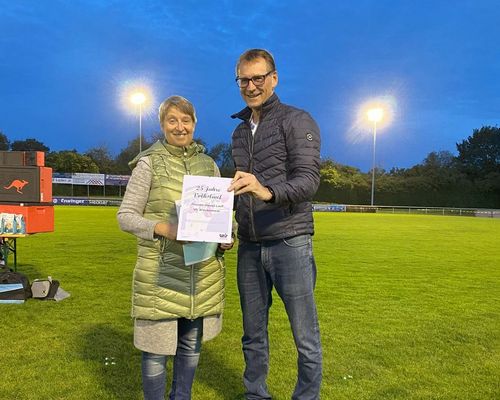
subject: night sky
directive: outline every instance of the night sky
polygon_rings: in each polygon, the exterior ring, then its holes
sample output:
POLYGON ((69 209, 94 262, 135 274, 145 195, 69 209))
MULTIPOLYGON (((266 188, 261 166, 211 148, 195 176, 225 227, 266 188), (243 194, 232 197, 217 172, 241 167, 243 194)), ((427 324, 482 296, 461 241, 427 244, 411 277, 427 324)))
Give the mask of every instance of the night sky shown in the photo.
POLYGON ((229 141, 236 122, 228 116, 244 107, 234 80, 236 58, 247 49, 257 47, 269 49, 275 56, 279 78, 277 93, 283 102, 305 109, 317 120, 322 132, 322 156, 368 171, 372 161, 372 126, 359 118, 359 107, 373 99, 383 100, 391 105, 391 121, 378 129, 376 163, 380 168, 409 167, 420 162, 432 151, 447 150, 456 153, 456 145, 483 125, 500 126, 500 0, 414 1, 357 0, 353 1, 114 1, 0 0, 0 129, 11 141, 35 138, 55 151, 73 149, 83 152, 95 146, 107 146, 114 156, 139 134, 138 112, 127 102, 126 91, 134 85, 148 85, 153 95, 143 122, 143 133, 147 137, 158 131, 157 108, 162 99, 174 94, 185 96, 195 104, 199 120, 195 134, 210 145, 229 141))

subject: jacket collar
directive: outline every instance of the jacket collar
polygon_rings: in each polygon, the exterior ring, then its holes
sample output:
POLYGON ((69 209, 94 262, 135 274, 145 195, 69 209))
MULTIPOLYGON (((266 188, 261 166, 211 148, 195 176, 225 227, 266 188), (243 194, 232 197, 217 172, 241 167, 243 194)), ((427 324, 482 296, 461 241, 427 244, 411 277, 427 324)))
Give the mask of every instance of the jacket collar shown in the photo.
POLYGON ((141 158, 156 153, 166 153, 176 157, 190 157, 196 154, 203 153, 206 151, 204 146, 193 141, 191 144, 185 147, 179 147, 168 144, 165 139, 156 141, 152 146, 138 154, 133 160, 129 162, 130 169, 133 169, 139 160, 141 158))
POLYGON ((167 151, 171 154, 175 156, 179 157, 183 156, 190 157, 195 154, 199 153, 203 153, 205 150, 204 146, 193 141, 189 146, 183 147, 174 146, 167 143, 166 140, 162 140, 161 142, 167 151))
MULTIPOLYGON (((261 121, 265 115, 280 102, 279 98, 276 93, 273 93, 266 101, 262 106, 262 110, 260 116, 261 121)), ((252 111, 248 106, 243 109, 237 113, 230 116, 234 119, 238 118, 244 121, 249 121, 251 117, 252 111)))

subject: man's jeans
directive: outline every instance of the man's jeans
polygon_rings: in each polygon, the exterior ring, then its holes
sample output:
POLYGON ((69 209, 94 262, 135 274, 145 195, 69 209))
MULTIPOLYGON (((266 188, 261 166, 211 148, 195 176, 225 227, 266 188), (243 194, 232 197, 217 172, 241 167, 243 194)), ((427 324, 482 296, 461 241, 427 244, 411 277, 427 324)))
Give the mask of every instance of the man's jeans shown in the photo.
POLYGON ((298 353, 298 378, 292 400, 308 400, 319 399, 320 386, 322 377, 322 354, 317 313, 313 294, 316 278, 316 267, 312 251, 311 235, 301 235, 287 239, 261 242, 260 243, 240 241, 238 252, 238 286, 243 317, 244 334, 242 338, 243 349, 246 365, 243 378, 246 389, 246 400, 271 399, 266 383, 269 365, 268 315, 272 300, 271 288, 275 287, 285 306, 298 353))
MULTIPOLYGON (((178 340, 176 354, 173 359, 174 360, 172 388, 169 397, 170 400, 191 400, 191 390, 196 369, 198 364, 201 346, 201 341, 203 329, 203 318, 199 318, 192 321, 187 319, 182 318, 178 320, 178 340)), ((164 400, 165 396, 166 376, 166 362, 167 356, 143 352, 142 359, 142 371, 144 400, 164 400)))

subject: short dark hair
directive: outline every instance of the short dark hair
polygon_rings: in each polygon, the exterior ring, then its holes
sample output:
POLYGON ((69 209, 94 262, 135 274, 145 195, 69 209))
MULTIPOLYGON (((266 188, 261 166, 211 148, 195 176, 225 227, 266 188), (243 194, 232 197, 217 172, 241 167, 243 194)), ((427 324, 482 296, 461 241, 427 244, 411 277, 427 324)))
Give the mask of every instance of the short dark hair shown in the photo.
POLYGON ((236 75, 238 75, 238 71, 241 63, 246 62, 252 61, 260 58, 264 59, 266 63, 270 69, 270 71, 275 71, 276 69, 274 58, 270 52, 264 49, 249 49, 240 56, 236 65, 236 75))
POLYGON ((183 113, 189 115, 192 119, 195 124, 197 121, 195 110, 193 104, 185 98, 181 96, 175 95, 170 97, 163 101, 159 108, 159 118, 160 126, 163 126, 163 122, 170 108, 174 107, 183 113))

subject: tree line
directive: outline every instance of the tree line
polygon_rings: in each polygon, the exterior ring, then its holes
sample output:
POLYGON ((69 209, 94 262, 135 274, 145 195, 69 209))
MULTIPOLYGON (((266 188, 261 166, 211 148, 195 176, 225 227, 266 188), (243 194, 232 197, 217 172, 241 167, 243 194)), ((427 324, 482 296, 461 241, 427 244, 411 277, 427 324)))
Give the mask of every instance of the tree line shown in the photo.
MULTIPOLYGON (((375 205, 394 205, 466 207, 500 208, 500 127, 484 126, 478 129, 474 129, 471 135, 456 145, 458 155, 454 156, 450 151, 435 151, 428 154, 422 162, 409 168, 393 168, 388 171, 376 167, 375 174, 375 205)), ((139 137, 129 141, 127 146, 114 157, 105 146, 91 148, 82 154, 75 150, 52 151, 41 142, 33 138, 10 142, 5 134, 0 131, 0 150, 27 151, 46 151, 46 164, 56 172, 74 173, 79 172, 128 175, 131 171, 127 163, 137 155, 139 148, 139 137)), ((329 158, 321 160, 320 177, 320 185, 314 201, 345 204, 370 204, 372 171, 365 173, 357 168, 339 163, 329 158)), ((231 144, 219 143, 211 147, 207 146, 202 140, 196 139, 207 148, 207 153, 218 163, 222 176, 231 177, 234 173, 234 166, 231 155, 231 144)), ((143 148, 147 147, 161 136, 157 133, 149 140, 143 140, 143 148)))

